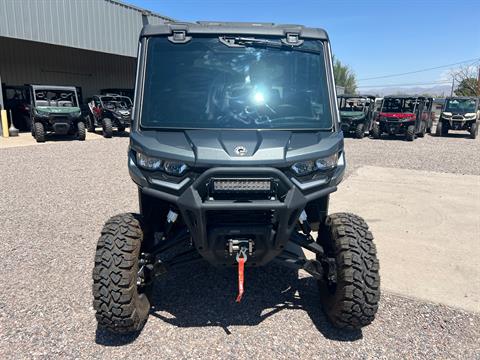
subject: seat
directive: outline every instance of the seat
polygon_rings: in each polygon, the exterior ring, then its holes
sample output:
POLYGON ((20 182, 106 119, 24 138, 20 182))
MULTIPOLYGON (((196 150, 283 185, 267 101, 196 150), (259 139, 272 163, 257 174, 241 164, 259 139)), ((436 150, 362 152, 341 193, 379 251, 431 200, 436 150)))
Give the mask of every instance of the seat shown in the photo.
POLYGON ((49 104, 48 100, 45 99, 45 95, 46 96, 44 92, 37 92, 35 96, 36 100, 36 106, 49 106, 49 104))

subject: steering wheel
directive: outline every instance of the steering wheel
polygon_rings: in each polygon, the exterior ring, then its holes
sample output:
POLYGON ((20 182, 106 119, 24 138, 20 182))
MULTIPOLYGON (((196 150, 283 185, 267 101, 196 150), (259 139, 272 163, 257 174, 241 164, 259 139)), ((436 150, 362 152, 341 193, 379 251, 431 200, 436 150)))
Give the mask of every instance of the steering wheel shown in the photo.
POLYGON ((253 104, 251 99, 253 87, 249 84, 241 83, 234 83, 229 85, 225 85, 225 78, 217 78, 210 88, 208 97, 207 112, 209 115, 209 119, 218 121, 222 125, 233 121, 241 123, 243 125, 248 125, 255 124, 259 125, 272 122, 269 115, 276 112, 267 104, 263 105, 261 104, 257 105, 253 104))

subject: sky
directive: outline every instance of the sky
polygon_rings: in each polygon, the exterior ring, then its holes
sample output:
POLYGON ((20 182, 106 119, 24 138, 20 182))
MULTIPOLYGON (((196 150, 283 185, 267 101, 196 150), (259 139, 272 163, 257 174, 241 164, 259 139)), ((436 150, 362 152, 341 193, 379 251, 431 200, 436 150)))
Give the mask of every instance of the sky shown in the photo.
POLYGON ((190 21, 204 20, 266 22, 297 24, 324 28, 329 34, 334 55, 354 70, 360 89, 378 86, 394 86, 398 84, 421 84, 432 86, 439 82, 448 82, 448 74, 450 70, 463 65, 480 64, 480 0, 463 0, 373 1, 369 0, 359 1, 283 0, 160 0, 126 0, 126 2, 179 20, 190 21), (464 63, 413 74, 365 80, 370 78, 413 71, 459 63, 464 63))

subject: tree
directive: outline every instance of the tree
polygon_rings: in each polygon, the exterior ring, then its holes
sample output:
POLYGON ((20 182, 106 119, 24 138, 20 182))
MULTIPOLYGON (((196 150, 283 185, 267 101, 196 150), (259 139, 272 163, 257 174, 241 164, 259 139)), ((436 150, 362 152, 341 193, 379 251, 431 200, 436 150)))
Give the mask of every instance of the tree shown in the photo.
POLYGON ((337 86, 341 86, 345 88, 345 94, 355 94, 357 88, 356 79, 356 75, 347 65, 343 65, 340 60, 336 59, 333 55, 333 70, 334 74, 335 82, 337 86))
POLYGON ((459 84, 455 90, 455 95, 460 96, 475 96, 480 95, 478 92, 477 81, 477 79, 473 78, 466 78, 462 80, 461 80, 459 84))
POLYGON ((457 84, 457 88, 455 90, 455 95, 460 96, 480 96, 480 84, 478 84, 477 75, 477 67, 471 65, 469 66, 463 66, 451 72, 451 76, 455 84, 457 84))

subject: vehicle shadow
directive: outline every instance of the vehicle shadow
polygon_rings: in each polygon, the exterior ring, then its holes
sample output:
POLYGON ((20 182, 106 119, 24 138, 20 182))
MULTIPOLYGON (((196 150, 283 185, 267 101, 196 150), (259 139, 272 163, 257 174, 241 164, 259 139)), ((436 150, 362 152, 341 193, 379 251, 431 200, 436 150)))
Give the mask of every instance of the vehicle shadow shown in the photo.
MULTIPOLYGON (((114 129, 112 136, 112 138, 127 138, 130 136, 130 132, 128 130, 121 132, 115 131, 114 129)), ((93 134, 102 136, 102 131, 97 129, 93 134)))
MULTIPOLYGON (((233 325, 256 326, 266 319, 284 310, 292 310, 305 311, 317 329, 325 338, 338 341, 355 341, 363 338, 362 331, 347 331, 334 328, 325 317, 320 304, 320 294, 315 280, 311 277, 298 276, 298 271, 271 264, 262 268, 247 268, 245 274, 245 293, 241 303, 235 303, 237 292, 237 275, 234 269, 219 269, 202 262, 167 274, 156 282, 151 299, 152 307, 149 321, 162 321, 171 325, 184 328, 197 327, 221 327, 227 335, 231 334, 229 327, 233 325)), ((121 346, 131 343, 139 336, 140 332, 127 335, 116 335, 97 327, 95 343, 107 346, 121 346)))
POLYGON ((72 141, 79 141, 76 135, 65 135, 51 134, 47 134, 45 137, 45 142, 53 142, 72 141))
POLYGON ((378 139, 377 139, 370 135, 368 135, 369 140, 376 141, 376 140, 395 141, 403 141, 407 142, 407 141, 403 135, 390 135, 384 134, 378 139))
POLYGON ((157 283, 152 298, 152 309, 151 316, 178 327, 196 327, 217 326, 222 328, 226 334, 231 334, 229 327, 233 325, 255 326, 271 316, 284 310, 303 310, 308 314, 315 326, 326 338, 341 341, 354 341, 362 338, 362 331, 347 332, 332 327, 326 318, 321 308, 319 291, 315 280, 311 277, 299 276, 297 271, 275 265, 270 265, 260 268, 247 268, 245 274, 245 293, 241 303, 236 303, 235 298, 237 294, 237 275, 235 269, 227 268, 219 269, 213 267, 206 263, 200 263, 194 266, 167 275, 157 283))
POLYGON ((438 137, 448 138, 452 138, 467 139, 471 139, 470 137, 470 133, 468 132, 463 132, 461 133, 449 133, 445 135, 440 136, 433 133, 429 136, 440 138, 438 137))

